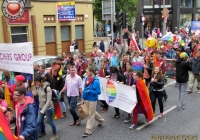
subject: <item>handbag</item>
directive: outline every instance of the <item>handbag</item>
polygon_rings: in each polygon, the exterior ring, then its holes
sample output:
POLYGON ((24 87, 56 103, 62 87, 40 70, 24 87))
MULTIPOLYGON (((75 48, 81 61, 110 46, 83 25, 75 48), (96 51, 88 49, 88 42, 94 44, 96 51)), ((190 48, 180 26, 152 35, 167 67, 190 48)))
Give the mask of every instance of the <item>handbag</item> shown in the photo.
POLYGON ((83 120, 89 115, 89 111, 87 106, 85 102, 83 105, 82 103, 82 105, 78 107, 79 118, 82 120, 83 120))
POLYGON ((143 76, 145 79, 149 79, 150 77, 150 76, 146 68, 144 68, 144 71, 143 76))

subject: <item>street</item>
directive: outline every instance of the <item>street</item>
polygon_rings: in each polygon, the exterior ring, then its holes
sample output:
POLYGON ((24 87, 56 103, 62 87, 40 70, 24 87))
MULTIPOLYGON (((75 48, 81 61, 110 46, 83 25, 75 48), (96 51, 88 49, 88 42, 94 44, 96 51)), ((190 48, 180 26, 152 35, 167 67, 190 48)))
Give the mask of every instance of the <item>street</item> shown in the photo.
MULTIPOLYGON (((159 113, 159 107, 157 102, 156 107, 156 116, 155 121, 149 124, 143 124, 144 118, 143 114, 139 115, 138 120, 138 125, 136 129, 130 130, 129 128, 131 123, 124 124, 124 121, 127 115, 127 112, 120 111, 121 115, 119 119, 113 119, 112 117, 114 114, 114 108, 110 107, 108 111, 104 113, 101 112, 101 108, 98 103, 97 110, 101 116, 105 119, 105 123, 101 127, 97 127, 97 122, 95 121, 93 129, 93 134, 87 138, 83 138, 89 140, 159 140, 153 138, 158 138, 159 135, 165 137, 169 136, 175 140, 182 140, 181 138, 177 139, 179 136, 183 136, 187 140, 187 136, 200 136, 199 134, 200 130, 199 124, 200 122, 199 115, 200 117, 200 112, 198 111, 200 104, 199 99, 200 101, 200 94, 196 93, 194 88, 194 93, 186 95, 185 110, 180 111, 177 107, 178 101, 178 90, 175 86, 175 81, 171 79, 168 79, 168 83, 166 85, 166 91, 168 95, 168 100, 164 104, 164 118, 159 118, 157 117, 159 113)), ((82 139, 82 135, 85 131, 85 128, 87 119, 83 120, 80 126, 69 126, 72 121, 71 115, 68 110, 67 114, 67 118, 61 119, 55 121, 59 137, 59 140, 75 140, 82 139)), ((45 140, 49 139, 52 134, 52 131, 49 125, 46 122, 46 135, 38 140, 45 140)), ((196 140, 195 137, 189 140, 196 140)), ((166 140, 164 139, 158 139, 161 140, 166 140)))

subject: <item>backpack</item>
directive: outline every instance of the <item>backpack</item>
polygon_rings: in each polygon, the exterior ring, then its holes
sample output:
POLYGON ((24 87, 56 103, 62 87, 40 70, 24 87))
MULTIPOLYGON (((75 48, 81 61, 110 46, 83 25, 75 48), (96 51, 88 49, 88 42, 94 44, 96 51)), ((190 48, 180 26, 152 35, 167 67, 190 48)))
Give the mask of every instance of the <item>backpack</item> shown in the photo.
MULTIPOLYGON (((55 104, 59 102, 59 97, 56 92, 56 91, 52 89, 52 102, 55 104)), ((46 86, 44 89, 44 90, 47 95, 47 87, 51 87, 50 86, 46 86)))

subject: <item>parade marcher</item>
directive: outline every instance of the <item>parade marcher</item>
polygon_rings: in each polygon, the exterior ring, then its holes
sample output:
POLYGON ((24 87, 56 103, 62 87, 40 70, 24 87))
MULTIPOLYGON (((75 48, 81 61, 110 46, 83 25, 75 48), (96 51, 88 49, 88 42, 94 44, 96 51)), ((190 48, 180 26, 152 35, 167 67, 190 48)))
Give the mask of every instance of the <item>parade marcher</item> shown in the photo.
MULTIPOLYGON (((161 57, 162 53, 162 52, 158 50, 158 51, 155 52, 156 58, 158 60, 158 64, 157 65, 154 61, 154 67, 157 66, 159 66, 160 67, 162 71, 162 75, 164 76, 166 71, 166 59, 161 57)), ((167 101, 168 97, 168 96, 165 89, 164 90, 164 101, 167 101)), ((166 82, 166 79, 165 80, 166 82)))
POLYGON ((97 56, 95 58, 95 63, 99 70, 101 67, 101 60, 105 57, 102 56, 102 52, 99 48, 99 50, 97 50, 97 56))
POLYGON ((200 48, 198 48, 196 54, 197 55, 190 60, 190 64, 192 68, 192 73, 190 73, 190 76, 189 89, 188 93, 192 93, 193 92, 193 88, 195 80, 196 78, 198 83, 197 86, 197 92, 200 93, 200 48))
MULTIPOLYGON (((99 71, 99 75, 97 76, 107 78, 105 77, 110 75, 110 73, 108 71, 107 67, 106 66, 107 61, 106 58, 105 58, 101 60, 101 69, 99 71)), ((101 100, 101 102, 103 105, 103 107, 102 112, 106 112, 107 111, 109 106, 108 105, 105 100, 101 100)))
POLYGON ((98 121, 98 126, 101 127, 105 120, 97 113, 96 108, 97 103, 98 99, 98 95, 102 94, 101 93, 100 82, 98 78, 94 75, 95 72, 93 68, 92 67, 88 67, 87 69, 86 67, 86 73, 88 77, 84 80, 86 81, 84 87, 82 98, 82 103, 85 103, 88 108, 89 112, 88 120, 87 123, 86 127, 86 131, 83 135, 83 137, 87 137, 92 134, 92 129, 94 121, 94 119, 98 121))
POLYGON ((79 55, 79 51, 78 46, 79 48, 78 41, 76 39, 72 42, 72 46, 74 46, 74 52, 73 53, 78 56, 79 55))
MULTIPOLYGON (((45 70, 46 69, 45 65, 41 65, 39 68, 39 75, 37 77, 40 76, 44 77, 45 81, 49 82, 51 86, 52 84, 52 79, 50 73, 45 70)), ((56 66, 56 61, 55 64, 56 66)), ((35 77, 35 78, 36 78, 36 77, 35 77)))
MULTIPOLYGON (((187 86, 189 77, 188 72, 189 71, 192 69, 188 61, 188 57, 187 53, 183 52, 180 54, 180 58, 176 61, 176 80, 178 85, 179 95, 179 102, 178 106, 180 110, 184 110, 184 104, 185 96, 187 92, 187 86)), ((199 70, 197 74, 200 75, 200 71, 199 70)))
MULTIPOLYGON (((6 115, 6 113, 8 110, 8 105, 6 101, 4 99, 4 93, 1 89, 0 92, 0 109, 3 113, 8 124, 9 125, 10 125, 10 121, 6 115)), ((2 84, 1 82, 0 86, 2 84)))
POLYGON ((120 68, 120 72, 123 76, 125 71, 126 73, 126 63, 129 62, 129 56, 127 54, 123 54, 122 56, 123 58, 121 62, 119 64, 120 68))
POLYGON ((99 45, 99 49, 103 52, 105 52, 105 45, 103 40, 102 39, 99 45))
MULTIPOLYGON (((111 66, 110 69, 110 73, 109 80, 115 81, 116 82, 122 84, 125 82, 124 76, 118 71, 117 67, 113 66, 111 66)), ((114 118, 118 119, 120 116, 119 108, 116 108, 115 106, 115 115, 113 115, 113 119, 114 118)))
POLYGON ((38 128, 37 133, 39 136, 41 128, 41 124, 44 120, 44 114, 46 115, 48 124, 51 126, 53 133, 53 134, 50 140, 54 140, 58 137, 55 123, 54 122, 54 106, 52 100, 52 92, 53 92, 51 88, 49 83, 45 81, 44 77, 40 76, 39 76, 37 77, 36 77, 34 81, 35 81, 37 87, 38 85, 38 90, 34 90, 33 94, 38 95, 39 99, 39 109, 37 121, 38 128))
POLYGON ((88 68, 89 66, 94 68, 95 72, 95 75, 99 73, 99 69, 98 68, 95 64, 94 62, 94 58, 92 57, 90 58, 88 58, 88 68))
POLYGON ((158 100, 160 110, 160 114, 159 117, 163 117, 163 104, 164 88, 164 78, 162 74, 161 68, 159 66, 155 66, 152 73, 150 84, 150 92, 152 107, 155 114, 155 111, 156 97, 158 100))
POLYGON ((133 111, 133 124, 128 128, 133 129, 136 127, 138 115, 138 108, 139 106, 141 110, 144 114, 146 119, 144 123, 149 122, 154 118, 154 114, 152 108, 150 99, 149 95, 148 90, 144 81, 142 77, 142 73, 138 72, 137 72, 133 74, 134 80, 135 80, 132 86, 135 90, 136 89, 137 100, 136 105, 133 111))
MULTIPOLYGON (((16 77, 15 75, 15 83, 10 89, 11 94, 13 95, 15 88, 18 87, 24 87, 22 88, 26 89, 24 83, 23 83, 25 78, 23 78, 25 77, 21 75, 17 75, 16 77)), ((14 109, 17 103, 15 100, 13 100, 13 97, 12 95, 11 97, 11 101, 12 99, 14 104, 14 109)))
POLYGON ((34 77, 37 77, 38 75, 39 68, 39 64, 35 63, 34 64, 34 77))
POLYGON ((140 54, 137 50, 135 53, 135 56, 133 57, 132 62, 140 62, 140 63, 144 64, 144 58, 140 56, 140 54))
POLYGON ((149 56, 147 54, 144 58, 144 63, 142 71, 143 75, 143 77, 145 80, 147 87, 148 85, 151 80, 151 76, 153 67, 153 63, 151 61, 149 56))
POLYGON ((30 97, 25 97, 26 92, 25 88, 21 87, 16 87, 13 94, 14 98, 15 101, 18 102, 15 109, 16 115, 17 116, 12 116, 11 112, 7 112, 6 114, 12 123, 16 122, 16 135, 18 136, 19 140, 37 140, 37 124, 35 110, 33 102, 33 99, 30 97))
MULTIPOLYGON (((127 72, 125 76, 126 85, 131 86, 132 86, 132 85, 134 81, 133 74, 134 72, 132 67, 128 67, 127 70, 127 72)), ((127 123, 131 121, 131 115, 129 112, 128 115, 124 122, 125 123, 127 123)))
POLYGON ((118 67, 120 61, 120 57, 121 57, 118 53, 117 55, 117 50, 113 50, 113 54, 111 58, 110 59, 110 65, 113 66, 118 67))
POLYGON ((76 104, 77 106, 77 100, 80 92, 81 95, 82 93, 82 81, 81 77, 76 74, 75 72, 75 68, 74 66, 70 66, 69 71, 69 75, 67 75, 65 81, 65 85, 61 91, 60 90, 60 95, 63 91, 67 90, 67 95, 69 106, 69 110, 74 120, 75 121, 71 123, 70 126, 76 125, 80 125, 81 120, 79 118, 79 114, 77 113, 77 109, 76 104))
POLYGON ((84 73, 85 75, 85 69, 86 71, 87 64, 84 60, 84 57, 81 55, 78 56, 79 62, 77 72, 78 75, 83 78, 84 73))
MULTIPOLYGON (((59 73, 58 68, 54 67, 52 70, 52 84, 51 88, 58 91, 59 92, 61 91, 64 86, 64 82, 62 78, 63 77, 58 74, 59 73)), ((62 112, 62 117, 60 118, 65 118, 66 116, 66 106, 64 100, 64 92, 61 92, 60 96, 60 100, 59 104, 60 104, 62 112)))

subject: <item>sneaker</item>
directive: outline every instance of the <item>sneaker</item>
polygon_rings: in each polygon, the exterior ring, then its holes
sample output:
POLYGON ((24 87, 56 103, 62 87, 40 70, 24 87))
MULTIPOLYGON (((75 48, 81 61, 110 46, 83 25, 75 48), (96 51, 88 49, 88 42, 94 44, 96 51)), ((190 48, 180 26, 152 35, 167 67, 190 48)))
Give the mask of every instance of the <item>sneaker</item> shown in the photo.
POLYGON ((101 122, 102 123, 100 123, 96 126, 101 127, 102 125, 105 121, 104 118, 101 122))
POLYGON ((105 112, 109 109, 107 108, 103 108, 102 111, 103 114, 105 112))
POLYGON ((193 92, 189 90, 188 91, 187 89, 187 93, 190 94, 193 92))
POLYGON ((46 136, 46 132, 41 132, 39 136, 39 138, 44 136, 45 134, 46 136))
POLYGON ((198 91, 196 92, 200 94, 200 90, 196 90, 198 91))
POLYGON ((163 113, 160 113, 159 118, 162 118, 163 117, 163 113))
POLYGON ((146 118, 143 122, 144 124, 148 123, 148 120, 146 118))
POLYGON ((56 140, 57 137, 58 139, 58 135, 57 134, 53 134, 53 136, 49 139, 52 140, 56 140))
POLYGON ((124 122, 125 123, 127 123, 131 121, 131 118, 127 117, 124 122))
POLYGON ((134 129, 136 126, 134 124, 129 127, 130 129, 134 129))
POLYGON ((168 97, 166 95, 164 98, 164 101, 167 101, 168 97))
POLYGON ((81 136, 86 137, 88 137, 90 134, 86 132, 81 136))
POLYGON ((66 116, 66 112, 64 112, 61 117, 61 119, 65 118, 66 116))

